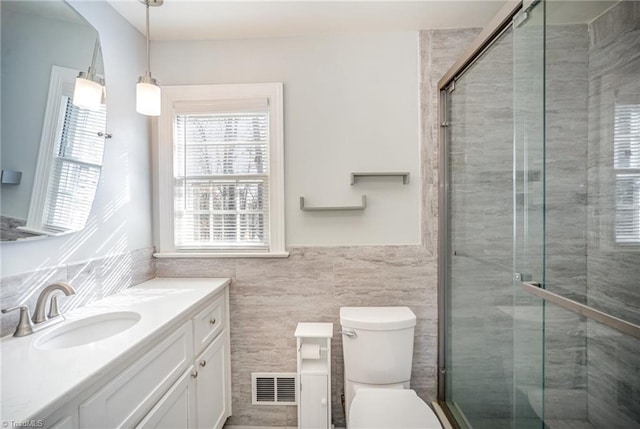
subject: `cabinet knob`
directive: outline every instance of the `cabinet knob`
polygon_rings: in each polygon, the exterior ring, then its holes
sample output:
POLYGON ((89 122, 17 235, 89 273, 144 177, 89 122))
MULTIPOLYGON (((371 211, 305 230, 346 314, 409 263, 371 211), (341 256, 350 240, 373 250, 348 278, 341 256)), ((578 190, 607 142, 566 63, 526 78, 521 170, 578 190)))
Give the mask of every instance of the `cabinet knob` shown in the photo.
POLYGON ((205 367, 207 362, 205 361, 207 360, 203 360, 198 364, 202 367, 205 367))
POLYGON ((213 318, 209 320, 209 322, 211 325, 215 325, 216 321, 216 320, 217 319, 213 318))
POLYGON ((198 372, 194 370, 191 374, 191 377, 195 379, 196 377, 197 379, 198 373, 198 372))

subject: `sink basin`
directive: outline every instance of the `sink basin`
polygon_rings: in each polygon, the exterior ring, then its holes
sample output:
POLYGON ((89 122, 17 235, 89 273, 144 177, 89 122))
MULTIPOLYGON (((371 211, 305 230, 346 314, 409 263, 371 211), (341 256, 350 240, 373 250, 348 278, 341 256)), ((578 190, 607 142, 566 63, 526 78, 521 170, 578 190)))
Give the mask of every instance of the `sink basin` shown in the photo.
POLYGON ((114 312, 96 315, 77 320, 55 328, 45 334, 36 340, 35 345, 37 348, 46 350, 67 348, 74 347, 102 340, 111 337, 128 329, 135 325, 142 317, 136 312, 122 311, 124 312, 114 312))

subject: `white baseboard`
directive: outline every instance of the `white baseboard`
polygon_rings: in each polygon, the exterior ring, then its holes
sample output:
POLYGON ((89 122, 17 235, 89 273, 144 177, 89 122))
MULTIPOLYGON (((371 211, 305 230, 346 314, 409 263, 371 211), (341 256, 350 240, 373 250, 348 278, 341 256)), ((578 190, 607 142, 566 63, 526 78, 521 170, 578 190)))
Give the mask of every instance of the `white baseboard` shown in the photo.
POLYGON ((230 425, 226 425, 222 428, 225 429, 297 429, 297 427, 288 427, 276 426, 278 427, 270 426, 240 426, 230 425))
MULTIPOLYGON (((285 427, 277 426, 279 427, 267 426, 241 426, 229 425, 225 425, 223 429, 297 429, 297 427, 285 427)), ((347 428, 339 427, 334 427, 334 429, 345 429, 347 428)))

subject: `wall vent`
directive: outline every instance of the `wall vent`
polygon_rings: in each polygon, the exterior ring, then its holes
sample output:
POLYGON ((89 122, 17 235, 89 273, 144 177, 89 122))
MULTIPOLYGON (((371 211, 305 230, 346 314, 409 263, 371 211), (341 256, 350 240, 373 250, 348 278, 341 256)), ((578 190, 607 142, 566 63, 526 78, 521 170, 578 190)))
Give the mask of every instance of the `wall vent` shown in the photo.
POLYGON ((295 373, 252 373, 252 404, 257 405, 297 405, 296 390, 296 384, 297 378, 295 373))

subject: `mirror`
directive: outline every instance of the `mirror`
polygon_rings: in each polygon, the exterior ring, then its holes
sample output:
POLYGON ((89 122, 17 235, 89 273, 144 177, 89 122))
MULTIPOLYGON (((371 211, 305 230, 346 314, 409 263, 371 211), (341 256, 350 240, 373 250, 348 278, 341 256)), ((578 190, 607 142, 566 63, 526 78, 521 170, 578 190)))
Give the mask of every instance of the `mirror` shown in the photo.
POLYGON ((102 55, 97 31, 67 3, 61 0, 45 1, 0 1, 1 28, 1 111, 0 161, 2 169, 0 195, 0 237, 3 242, 47 237, 78 231, 84 228, 93 203, 100 177, 106 133, 106 111, 102 55), (83 83, 92 91, 94 104, 89 105, 81 102, 90 92, 78 92, 83 83), (76 82, 78 75, 85 78, 76 82))

